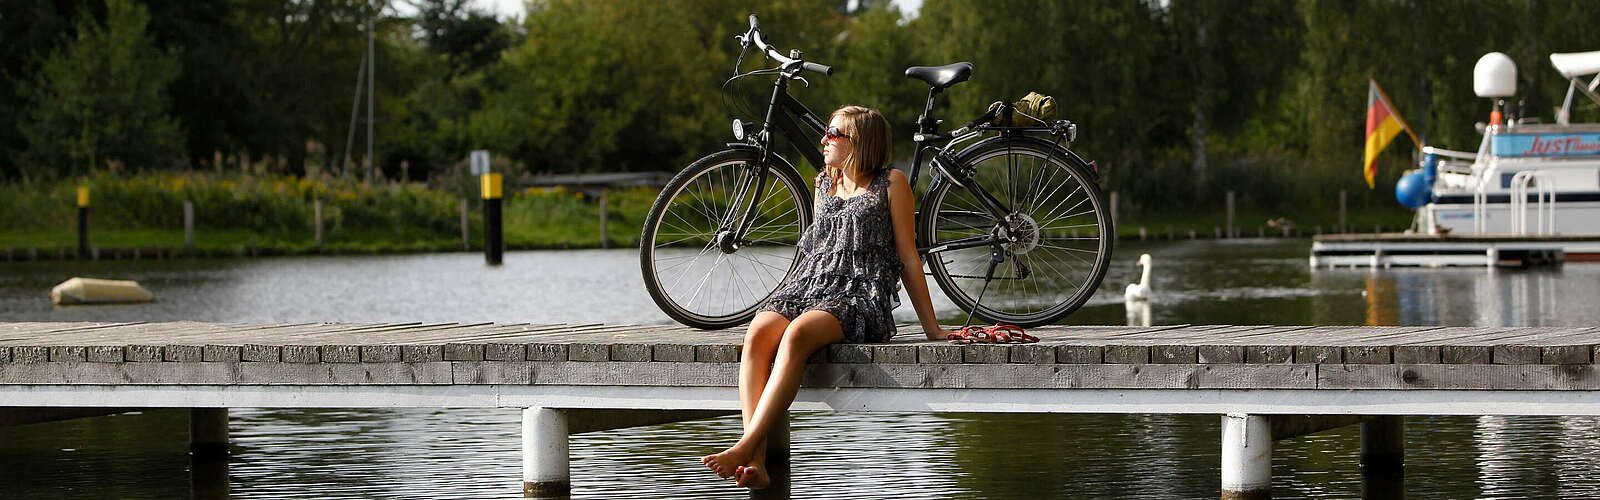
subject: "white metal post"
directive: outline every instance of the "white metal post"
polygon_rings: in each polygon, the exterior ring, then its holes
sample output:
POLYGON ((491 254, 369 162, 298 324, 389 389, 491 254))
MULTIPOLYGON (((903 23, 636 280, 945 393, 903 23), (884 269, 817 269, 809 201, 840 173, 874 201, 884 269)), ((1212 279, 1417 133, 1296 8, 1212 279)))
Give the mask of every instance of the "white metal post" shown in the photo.
POLYGON ((1273 441, 1271 426, 1267 418, 1259 415, 1239 414, 1227 414, 1222 417, 1221 484, 1221 499, 1228 500, 1265 499, 1270 498, 1271 462, 1273 441))
POLYGON ((565 412, 551 408, 531 407, 523 410, 523 493, 525 497, 549 497, 566 496, 570 494, 569 438, 568 425, 565 412))

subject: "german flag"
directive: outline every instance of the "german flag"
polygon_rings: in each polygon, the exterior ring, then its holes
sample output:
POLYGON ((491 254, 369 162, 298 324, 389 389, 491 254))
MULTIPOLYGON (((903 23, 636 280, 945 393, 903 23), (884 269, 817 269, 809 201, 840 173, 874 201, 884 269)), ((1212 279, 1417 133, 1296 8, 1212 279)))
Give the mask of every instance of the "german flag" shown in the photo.
POLYGON ((1404 121, 1391 103, 1386 95, 1374 79, 1369 78, 1369 99, 1367 111, 1364 168, 1364 175, 1369 188, 1375 188, 1376 158, 1401 130, 1407 132, 1420 150, 1422 146, 1416 135, 1404 121))

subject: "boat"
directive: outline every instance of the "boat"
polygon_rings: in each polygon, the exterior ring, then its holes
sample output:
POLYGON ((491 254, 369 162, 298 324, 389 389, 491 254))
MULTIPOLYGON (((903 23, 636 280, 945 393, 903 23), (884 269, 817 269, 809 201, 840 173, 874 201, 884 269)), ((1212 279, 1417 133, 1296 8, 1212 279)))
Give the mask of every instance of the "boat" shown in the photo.
POLYGON ((1516 69, 1509 57, 1495 51, 1480 58, 1473 73, 1476 95, 1495 100, 1495 110, 1486 124, 1479 124, 1483 139, 1475 153, 1423 146, 1419 168, 1405 172, 1395 186, 1396 201, 1416 211, 1411 229, 1403 233, 1323 235, 1313 240, 1311 267, 1470 266, 1524 266, 1600 260, 1600 123, 1569 123, 1578 93, 1600 106, 1600 51, 1550 54, 1551 64, 1570 82, 1566 97, 1552 124, 1532 117, 1502 116, 1506 98, 1516 95, 1516 69))

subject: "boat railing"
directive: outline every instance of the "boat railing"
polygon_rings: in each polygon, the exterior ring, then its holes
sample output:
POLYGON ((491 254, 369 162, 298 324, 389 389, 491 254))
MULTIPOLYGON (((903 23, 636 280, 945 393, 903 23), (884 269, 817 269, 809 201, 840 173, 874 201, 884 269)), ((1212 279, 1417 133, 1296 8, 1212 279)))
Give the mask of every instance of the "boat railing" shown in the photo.
POLYGON ((1511 210, 1512 214, 1511 225, 1511 232, 1515 234, 1528 234, 1529 226, 1527 219, 1529 191, 1530 186, 1536 190, 1536 211, 1534 215, 1537 234, 1550 234, 1554 233, 1555 202, 1554 190, 1541 171, 1525 170, 1516 173, 1512 179, 1511 210))

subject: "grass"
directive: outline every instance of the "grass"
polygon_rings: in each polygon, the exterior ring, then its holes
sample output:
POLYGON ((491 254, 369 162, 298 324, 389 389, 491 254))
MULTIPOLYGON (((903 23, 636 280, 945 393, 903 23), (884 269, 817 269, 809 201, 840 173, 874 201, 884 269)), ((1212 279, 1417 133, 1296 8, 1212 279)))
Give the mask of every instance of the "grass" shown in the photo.
MULTIPOLYGON (((366 253, 461 250, 459 201, 468 198, 470 246, 481 250, 483 231, 480 200, 419 184, 365 185, 353 180, 229 176, 201 173, 163 173, 124 178, 103 174, 82 181, 92 189, 91 242, 97 248, 154 248, 183 249, 182 206, 186 199, 196 204, 195 250, 229 251, 250 248, 281 254, 325 252, 366 253), (313 201, 322 199, 325 241, 320 249, 314 242, 313 201)), ((599 201, 594 194, 555 187, 508 192, 504 205, 504 238, 509 249, 599 248, 599 201)), ((26 213, 32 216, 0 218, 0 249, 76 249, 75 189, 79 182, 66 181, 50 185, 0 185, 0 213, 26 213)), ((613 247, 637 246, 643 221, 658 191, 652 188, 611 189, 606 193, 607 235, 613 247)), ((1124 213, 1117 229, 1123 238, 1137 237, 1141 225, 1153 236, 1170 232, 1181 237, 1191 230, 1208 238, 1226 219, 1220 209, 1194 212, 1124 213)), ((1242 235, 1251 236, 1269 219, 1287 215, 1305 235, 1320 225, 1325 232, 1333 232, 1337 211, 1309 210, 1305 213, 1276 213, 1241 206, 1237 219, 1242 235)), ((1365 232, 1378 225, 1393 231, 1410 226, 1411 212, 1398 208, 1353 208, 1349 217, 1352 232, 1365 232)))

